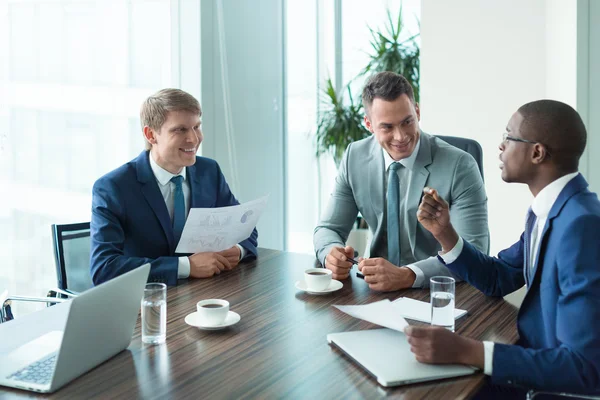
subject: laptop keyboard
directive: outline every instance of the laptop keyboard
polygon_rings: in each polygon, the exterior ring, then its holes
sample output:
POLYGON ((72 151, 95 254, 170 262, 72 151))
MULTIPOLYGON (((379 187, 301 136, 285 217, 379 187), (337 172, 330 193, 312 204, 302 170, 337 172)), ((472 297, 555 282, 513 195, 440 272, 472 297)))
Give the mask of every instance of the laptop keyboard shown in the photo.
POLYGON ((57 353, 27 366, 9 376, 8 379, 18 380, 23 382, 39 384, 42 385, 49 384, 51 380, 56 362, 57 353))

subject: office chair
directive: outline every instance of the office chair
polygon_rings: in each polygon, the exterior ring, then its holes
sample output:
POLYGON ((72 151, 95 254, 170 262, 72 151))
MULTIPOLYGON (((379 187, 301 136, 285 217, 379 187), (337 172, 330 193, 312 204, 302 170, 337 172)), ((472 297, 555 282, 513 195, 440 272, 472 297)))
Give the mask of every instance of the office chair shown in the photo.
POLYGON ((529 390, 526 396, 526 400, 534 400, 539 394, 540 396, 547 395, 561 397, 566 397, 564 398, 571 399, 600 400, 600 396, 584 395, 578 394, 580 395, 565 393, 560 393, 540 391, 529 390))
POLYGON ((11 306, 12 306, 12 301, 22 301, 44 303, 48 306, 54 305, 54 304, 66 301, 68 299, 52 297, 49 291, 48 297, 15 296, 4 293, 4 297, 0 293, 0 324, 14 319, 11 306))
POLYGON ((89 262, 90 258, 90 223, 73 224, 55 224, 51 225, 57 278, 57 288, 52 289, 48 292, 47 297, 37 297, 8 295, 7 291, 0 293, 0 323, 14 319, 11 307, 13 301, 43 302, 50 306, 67 300, 94 286, 90 274, 89 262))
POLYGON ((475 140, 466 138, 450 136, 434 135, 438 138, 453 146, 458 148, 470 154, 475 160, 479 168, 480 173, 483 181, 484 180, 483 165, 483 154, 482 149, 479 143, 475 140))
POLYGON ((73 297, 84 291, 93 287, 90 272, 90 222, 85 223, 67 224, 55 224, 51 225, 52 231, 53 243, 58 287, 53 290, 59 295, 56 297, 73 297))

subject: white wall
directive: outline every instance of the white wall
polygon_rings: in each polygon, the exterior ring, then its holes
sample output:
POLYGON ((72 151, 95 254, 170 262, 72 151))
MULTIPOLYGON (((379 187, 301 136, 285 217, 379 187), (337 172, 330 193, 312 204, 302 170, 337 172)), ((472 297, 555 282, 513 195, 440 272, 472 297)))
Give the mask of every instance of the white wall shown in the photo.
POLYGON ((532 197, 526 186, 504 183, 500 177, 498 147, 507 122, 520 105, 546 96, 545 0, 506 0, 500 1, 460 0, 447 1, 423 0, 421 19, 421 113, 423 130, 430 133, 469 137, 478 140, 484 150, 484 172, 487 193, 492 255, 516 241, 523 230, 524 217, 532 197))
POLYGON ((438 0, 423 0, 421 28, 422 48, 421 69, 421 100, 422 128, 428 132, 474 138, 480 142, 484 151, 484 171, 487 191, 492 254, 514 243, 522 232, 524 217, 532 197, 525 185, 507 184, 501 181, 498 160, 500 135, 513 112, 521 105, 532 100, 549 98, 562 101, 575 107, 581 114, 588 129, 588 146, 579 169, 590 183, 591 190, 600 190, 600 161, 594 154, 600 150, 600 114, 594 111, 600 109, 600 1, 579 0, 575 1, 551 0, 507 0, 492 2, 477 0, 456 0, 449 2, 438 0))
POLYGON ((580 86, 588 89, 587 105, 588 143, 588 180, 590 184, 590 189, 600 193, 600 157, 596 156, 600 151, 600 1, 593 0, 589 1, 588 18, 589 33, 588 40, 589 62, 587 70, 584 68, 588 74, 587 79, 582 79, 580 86))

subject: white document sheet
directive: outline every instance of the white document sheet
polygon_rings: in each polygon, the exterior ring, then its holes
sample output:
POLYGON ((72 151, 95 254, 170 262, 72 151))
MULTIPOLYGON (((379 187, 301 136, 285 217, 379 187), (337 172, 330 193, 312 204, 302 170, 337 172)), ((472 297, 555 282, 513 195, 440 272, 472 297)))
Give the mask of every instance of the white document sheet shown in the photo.
POLYGON ((341 305, 333 305, 341 311, 356 318, 365 320, 372 323, 398 331, 403 332, 405 327, 409 325, 405 319, 393 305, 388 299, 364 305, 351 305, 347 306, 341 305))
POLYGON ((268 195, 258 199, 235 206, 216 208, 191 208, 186 221, 180 240, 176 249, 176 253, 215 252, 225 250, 246 239, 250 236, 258 221, 267 203, 268 195))
MULTIPOLYGON (((399 314, 408 319, 414 320, 427 323, 431 323, 431 310, 430 303, 409 298, 401 297, 392 302, 392 304, 399 314)), ((455 320, 467 314, 467 310, 455 309, 454 314, 455 320)))

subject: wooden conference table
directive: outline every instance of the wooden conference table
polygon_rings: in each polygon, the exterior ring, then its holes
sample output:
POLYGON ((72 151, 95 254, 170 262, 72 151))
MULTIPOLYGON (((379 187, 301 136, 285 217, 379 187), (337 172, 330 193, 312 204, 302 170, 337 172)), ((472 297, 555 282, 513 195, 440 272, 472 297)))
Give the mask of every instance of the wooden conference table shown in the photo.
MULTIPOLYGON (((157 347, 141 343, 139 318, 129 348, 51 395, 46 396, 10 389, 0 389, 0 398, 145 398, 152 399, 175 398, 318 398, 322 399, 387 397, 408 399, 467 398, 474 394, 483 383, 484 375, 480 373, 469 377, 409 385, 389 389, 381 387, 371 376, 336 349, 329 346, 326 340, 327 333, 376 328, 373 324, 353 318, 330 306, 337 304, 365 304, 386 298, 392 300, 402 296, 428 301, 429 291, 412 289, 391 293, 372 292, 364 281, 354 276, 345 282, 342 289, 324 296, 309 295, 296 289, 295 282, 303 278, 303 271, 316 265, 314 256, 264 249, 260 249, 258 259, 211 279, 190 281, 168 289, 166 343, 157 347), (231 309, 241 315, 240 323, 221 331, 202 331, 183 322, 186 315, 195 311, 196 301, 208 298, 221 298, 230 301, 231 309)), ((468 315, 456 321, 456 332, 473 338, 513 344, 517 339, 516 324, 517 309, 502 299, 486 297, 465 282, 456 286, 456 307, 468 310, 468 315)))

